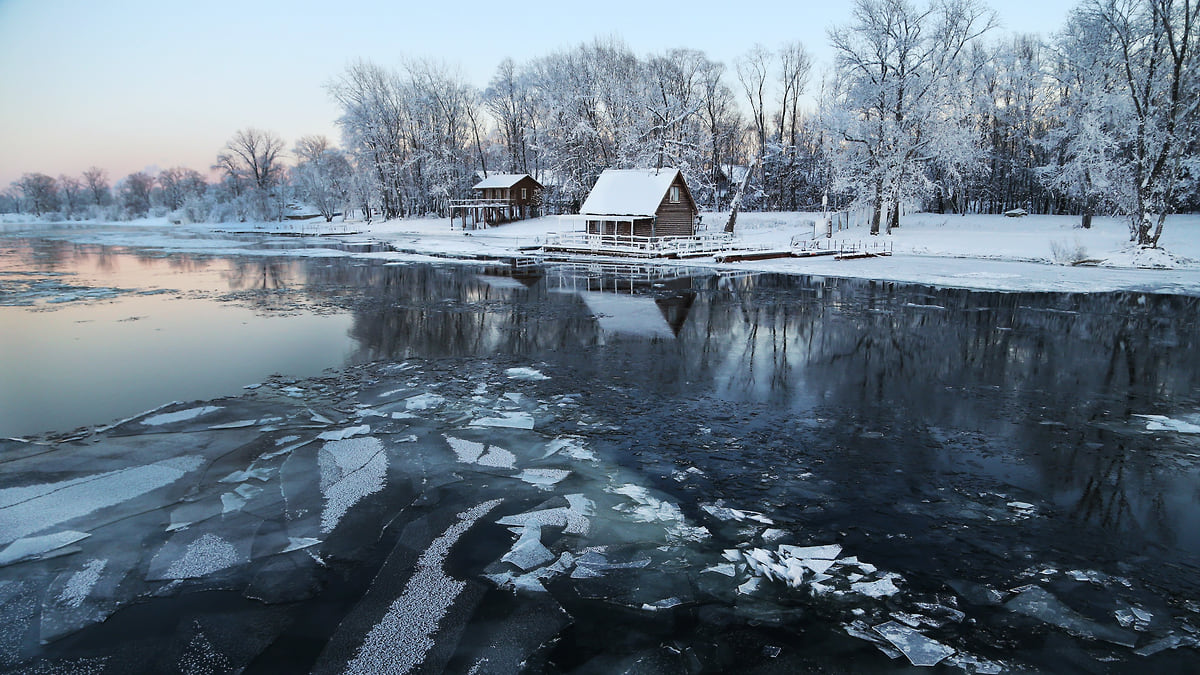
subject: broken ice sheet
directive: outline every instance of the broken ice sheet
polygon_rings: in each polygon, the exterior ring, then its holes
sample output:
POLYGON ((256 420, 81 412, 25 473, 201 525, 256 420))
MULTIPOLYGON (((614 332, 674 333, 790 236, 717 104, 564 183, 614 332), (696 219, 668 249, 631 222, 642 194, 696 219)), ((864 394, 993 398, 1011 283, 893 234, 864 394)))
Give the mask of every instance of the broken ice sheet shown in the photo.
POLYGON ((24 538, 16 540, 0 551, 0 567, 27 559, 42 557, 90 536, 88 533, 68 530, 45 535, 24 538))
POLYGON ((500 560, 515 565, 525 572, 555 559, 554 555, 541 542, 541 525, 536 522, 530 522, 523 526, 521 535, 508 552, 500 560))
POLYGON ((870 582, 859 582, 851 584, 850 590, 855 593, 861 594, 868 597, 877 598, 888 597, 900 593, 890 576, 870 582))
POLYGON ((405 401, 406 410, 427 410, 441 406, 445 403, 445 398, 439 395, 431 393, 426 393, 407 398, 405 401))
POLYGON ((334 430, 321 433, 316 437, 320 440, 337 441, 342 440, 356 436, 370 433, 371 428, 368 424, 359 426, 349 427, 338 430, 334 430))
POLYGON ((778 548, 780 555, 785 556, 802 559, 835 560, 840 554, 842 549, 841 545, 835 544, 816 546, 805 546, 805 547, 781 544, 778 548))
POLYGON ((1136 645, 1136 636, 1116 627, 1102 625, 1080 614, 1063 603, 1055 596, 1038 586, 1029 586, 1003 605, 1010 610, 1062 628, 1070 633, 1094 640, 1103 640, 1124 646, 1132 647, 1136 645))
POLYGON ((516 476, 518 479, 544 490, 551 490, 555 484, 565 479, 571 473, 569 470, 546 468, 535 468, 533 469, 526 469, 516 476))
POLYGON ((1150 431, 1168 431, 1185 434, 1200 434, 1200 425, 1195 424, 1180 420, 1173 419, 1162 415, 1152 415, 1140 414, 1135 416, 1140 417, 1147 420, 1146 429, 1150 431))
POLYGON ((585 446, 585 442, 581 439, 572 437, 558 437, 548 443, 543 458, 549 457, 556 454, 564 455, 572 459, 595 462, 598 459, 594 452, 585 446))
POLYGON ((530 430, 534 428, 534 419, 531 414, 524 412, 498 412, 497 416, 480 418, 470 422, 470 426, 482 427, 505 428, 526 429, 530 430))
POLYGON ((930 638, 912 628, 894 621, 890 621, 873 627, 873 630, 891 643, 906 656, 914 666, 933 666, 949 656, 955 654, 957 650, 930 638))
POLYGON ((221 410, 221 406, 203 406, 174 412, 155 415, 143 419, 139 422, 144 425, 157 426, 189 420, 206 415, 221 410))
POLYGON ((550 378, 538 370, 526 367, 517 367, 515 368, 510 368, 505 371, 506 376, 510 379, 516 379, 534 381, 548 380, 550 378))

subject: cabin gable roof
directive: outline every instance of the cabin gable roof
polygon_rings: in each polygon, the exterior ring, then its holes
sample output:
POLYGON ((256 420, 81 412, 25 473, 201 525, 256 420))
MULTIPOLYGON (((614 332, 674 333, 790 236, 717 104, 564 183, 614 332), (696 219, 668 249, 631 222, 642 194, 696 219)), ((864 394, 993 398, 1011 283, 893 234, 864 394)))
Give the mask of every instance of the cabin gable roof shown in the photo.
POLYGON ((542 188, 542 185, 525 172, 520 174, 492 174, 475 185, 471 189, 480 190, 478 189, 512 188, 525 179, 531 180, 538 189, 542 188))
POLYGON ((580 209, 580 215, 654 217, 666 198, 670 187, 678 179, 689 202, 695 210, 690 193, 678 170, 671 168, 658 169, 604 170, 580 209))

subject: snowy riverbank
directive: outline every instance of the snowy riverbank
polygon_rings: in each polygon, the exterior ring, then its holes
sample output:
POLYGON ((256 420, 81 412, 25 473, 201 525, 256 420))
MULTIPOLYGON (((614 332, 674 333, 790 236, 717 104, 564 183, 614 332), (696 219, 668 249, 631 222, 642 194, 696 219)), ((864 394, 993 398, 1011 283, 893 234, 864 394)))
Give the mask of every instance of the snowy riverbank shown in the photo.
MULTIPOLYGON (((835 232, 832 240, 851 244, 885 242, 894 250, 894 256, 864 260, 786 259, 717 264, 710 258, 661 262, 667 264, 894 281, 986 290, 1066 292, 1132 291, 1200 295, 1200 215, 1181 215, 1168 218, 1159 250, 1144 251, 1130 246, 1125 220, 1098 217, 1090 230, 1079 229, 1076 216, 1031 216, 1019 218, 985 215, 964 216, 921 213, 907 216, 892 234, 873 237, 862 227, 835 232)), ((407 261, 419 256, 511 257, 544 243, 550 233, 571 231, 576 225, 555 216, 465 232, 451 228, 448 218, 421 218, 369 223, 312 220, 303 222, 176 225, 161 218, 114 224, 112 231, 97 228, 98 223, 80 223, 56 230, 55 235, 77 241, 209 253, 258 253, 230 233, 323 234, 338 242, 380 242, 393 251, 357 253, 310 246, 271 254, 302 255, 357 255, 407 261)), ((800 213, 740 213, 734 245, 772 249, 787 248, 793 240, 811 238, 811 224, 820 214, 800 213)), ((50 224, 14 222, 20 219, 9 214, 4 221, 4 231, 50 229, 50 224)), ((723 213, 703 213, 703 228, 718 232, 728 216, 723 213)))

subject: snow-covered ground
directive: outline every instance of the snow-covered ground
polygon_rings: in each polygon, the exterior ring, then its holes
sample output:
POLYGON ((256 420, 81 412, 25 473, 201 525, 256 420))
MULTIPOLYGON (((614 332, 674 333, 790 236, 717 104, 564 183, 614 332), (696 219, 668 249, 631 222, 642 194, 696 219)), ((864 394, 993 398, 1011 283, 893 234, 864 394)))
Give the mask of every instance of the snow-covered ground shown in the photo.
MULTIPOLYGON (((1130 245, 1126 220, 1098 217, 1090 230, 1079 229, 1077 216, 1029 216, 1020 218, 986 215, 964 216, 920 213, 905 216, 893 234, 871 237, 864 226, 833 232, 833 243, 888 247, 895 253, 891 257, 838 261, 828 257, 803 259, 793 258, 719 264, 708 258, 663 263, 826 276, 864 278, 986 290, 1016 291, 1079 292, 1127 290, 1200 296, 1200 215, 1169 216, 1158 250, 1140 250, 1130 245)), ((183 250, 248 253, 244 242, 221 238, 221 233, 241 232, 326 234, 343 241, 387 243, 396 252, 360 254, 378 258, 411 259, 422 256, 508 257, 545 242, 549 234, 575 231, 577 222, 553 216, 463 232, 452 228, 447 218, 418 218, 369 223, 362 222, 242 223, 175 225, 162 218, 115 224, 117 231, 100 234, 101 227, 83 225, 64 234, 73 240, 183 250)), ((812 223, 821 217, 812 213, 741 213, 736 224, 735 246, 771 249, 787 249, 794 241, 812 239, 812 223)), ((703 213, 701 231, 719 232, 727 219, 726 213, 703 213)), ((288 251, 292 255, 341 255, 319 247, 288 251)), ((8 214, 2 222, 19 224, 21 217, 8 214)), ((49 227, 33 224, 30 229, 49 227)))

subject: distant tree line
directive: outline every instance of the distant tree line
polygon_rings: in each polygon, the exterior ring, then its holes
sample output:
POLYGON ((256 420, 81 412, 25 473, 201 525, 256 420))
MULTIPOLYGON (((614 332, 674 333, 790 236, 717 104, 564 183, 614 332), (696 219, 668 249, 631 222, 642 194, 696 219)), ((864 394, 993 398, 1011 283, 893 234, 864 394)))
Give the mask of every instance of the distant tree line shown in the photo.
POLYGON ((565 212, 576 209, 604 168, 672 166, 682 170, 702 208, 725 210, 741 185, 741 208, 752 210, 816 210, 825 205, 862 214, 874 233, 898 226, 902 204, 954 213, 1081 213, 1084 228, 1097 213, 1126 217, 1133 242, 1156 245, 1167 213, 1195 209, 1200 199, 1196 146, 1200 122, 1200 89, 1195 68, 1200 0, 1085 0, 1072 11, 1063 29, 1046 41, 1026 34, 993 39, 995 15, 978 0, 855 0, 850 21, 827 31, 836 58, 830 74, 813 88, 811 57, 799 42, 771 49, 757 44, 728 67, 691 48, 640 56, 616 39, 598 40, 519 63, 505 58, 483 90, 470 86, 454 66, 413 58, 392 69, 365 61, 352 64, 326 87, 340 108, 341 145, 319 136, 301 138, 290 150, 272 131, 239 129, 215 158, 216 181, 188 168, 130 174, 110 186, 104 171, 93 167, 79 177, 26 174, 0 196, 0 209, 66 217, 134 218, 169 213, 192 221, 279 220, 289 203, 302 202, 328 219, 353 211, 368 219, 448 214, 450 200, 471 197, 470 187, 488 172, 528 172, 548 187, 545 208, 565 212), (816 99, 815 111, 800 103, 806 95, 816 99))

